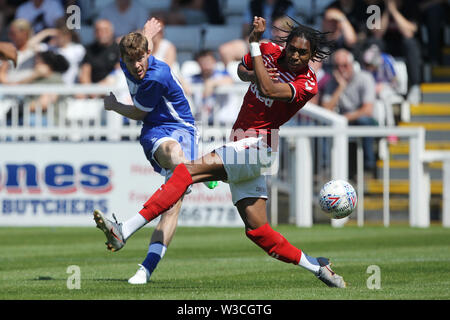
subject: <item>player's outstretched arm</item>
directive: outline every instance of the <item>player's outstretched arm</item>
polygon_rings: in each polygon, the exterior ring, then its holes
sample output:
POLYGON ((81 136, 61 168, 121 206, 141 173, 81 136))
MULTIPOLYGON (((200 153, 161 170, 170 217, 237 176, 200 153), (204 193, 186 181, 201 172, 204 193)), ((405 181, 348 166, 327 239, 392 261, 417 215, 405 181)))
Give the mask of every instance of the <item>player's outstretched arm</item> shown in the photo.
POLYGON ((153 49, 153 37, 162 29, 162 25, 156 18, 152 18, 148 20, 147 21, 144 26, 142 31, 143 35, 147 38, 148 44, 148 48, 152 53, 153 49))
POLYGON ((104 102, 104 106, 105 110, 109 111, 111 110, 116 112, 128 118, 135 120, 143 120, 147 114, 148 113, 137 108, 133 105, 128 105, 118 102, 115 96, 111 91, 110 95, 103 98, 104 102))
POLYGON ((291 101, 293 92, 290 86, 286 83, 277 83, 273 82, 271 76, 265 66, 262 57, 259 47, 259 42, 263 33, 265 30, 265 19, 260 17, 254 17, 253 25, 253 29, 249 37, 250 46, 250 50, 252 58, 256 81, 259 92, 264 96, 273 99, 291 101))
MULTIPOLYGON (((254 70, 248 70, 241 62, 238 66, 237 74, 240 79, 245 82, 249 82, 256 83, 256 76, 254 70)), ((278 80, 279 75, 278 70, 277 68, 267 67, 266 68, 266 69, 272 81, 273 81, 277 82, 278 80)))

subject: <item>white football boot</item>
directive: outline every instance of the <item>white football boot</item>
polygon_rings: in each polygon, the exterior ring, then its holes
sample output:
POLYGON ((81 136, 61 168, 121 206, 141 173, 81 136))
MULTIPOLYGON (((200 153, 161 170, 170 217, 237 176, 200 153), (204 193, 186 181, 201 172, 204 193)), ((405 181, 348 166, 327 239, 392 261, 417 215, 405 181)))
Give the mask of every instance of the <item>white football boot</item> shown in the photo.
POLYGON ((128 283, 133 284, 147 284, 150 278, 150 274, 149 272, 143 265, 139 264, 139 266, 140 266, 135 275, 128 280, 128 283))
POLYGON ((124 246, 126 242, 122 233, 122 223, 118 223, 116 218, 113 213, 114 222, 106 218, 104 214, 99 210, 95 210, 93 214, 97 227, 103 231, 107 239, 106 243, 108 250, 114 251, 118 251, 124 246))
POLYGON ((342 288, 346 288, 346 284, 342 276, 337 275, 331 268, 331 264, 327 258, 319 257, 317 259, 320 265, 320 269, 316 275, 317 278, 324 282, 327 286, 332 287, 342 288))

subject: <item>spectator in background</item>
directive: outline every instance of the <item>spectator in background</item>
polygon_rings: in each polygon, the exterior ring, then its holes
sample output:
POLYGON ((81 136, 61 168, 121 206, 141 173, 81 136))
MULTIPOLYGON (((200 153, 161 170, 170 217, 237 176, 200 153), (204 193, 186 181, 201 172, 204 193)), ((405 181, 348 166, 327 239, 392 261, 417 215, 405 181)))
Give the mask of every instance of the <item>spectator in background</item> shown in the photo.
POLYGON ((60 19, 56 24, 56 28, 49 28, 43 30, 34 36, 30 42, 35 44, 39 51, 46 51, 50 50, 62 55, 69 63, 69 67, 67 71, 63 73, 63 79, 65 84, 72 84, 77 81, 80 64, 86 52, 85 48, 79 43, 78 34, 74 31, 67 28, 65 19, 60 19), (45 39, 49 39, 48 43, 43 42, 45 39))
POLYGON ((114 28, 111 22, 105 19, 100 19, 95 24, 95 42, 86 47, 86 54, 81 64, 79 79, 80 83, 84 84, 95 83, 106 83, 108 79, 107 78, 113 71, 119 68, 119 47, 114 38, 114 28))
POLYGON ((98 18, 107 20, 111 21, 114 27, 114 34, 116 38, 118 38, 130 32, 136 31, 140 30, 147 20, 149 16, 147 8, 143 7, 139 2, 131 0, 116 0, 102 9, 100 13, 98 18))
POLYGON ((1 0, 0 1, 0 41, 7 40, 7 35, 8 27, 10 24, 14 19, 17 8, 23 1, 1 0))
MULTIPOLYGON (((376 95, 375 82, 371 74, 363 70, 359 71, 355 71, 353 66, 354 58, 351 52, 345 49, 339 49, 333 54, 332 59, 334 68, 333 73, 333 77, 326 86, 322 101, 322 106, 327 109, 338 113, 346 117, 350 125, 376 125, 373 115, 373 109, 376 95)), ((364 168, 370 173, 374 172, 376 163, 376 159, 374 149, 374 137, 363 138, 364 164, 364 168)))
POLYGON ((177 50, 174 44, 170 41, 164 37, 164 30, 165 24, 162 18, 155 17, 160 22, 161 30, 152 38, 153 44, 153 48, 152 55, 159 60, 163 61, 168 64, 172 69, 177 59, 177 50))
POLYGON ((184 25, 207 24, 224 24, 225 21, 219 0, 172 0, 169 10, 166 12, 152 12, 152 15, 162 16, 168 25, 184 25))
POLYGON ((276 18, 283 16, 287 16, 294 17, 296 12, 293 2, 289 0, 251 0, 244 14, 243 33, 246 37, 250 34, 252 23, 255 16, 261 17, 265 17, 266 21, 266 29, 261 38, 270 39, 272 35, 272 25, 276 18))
POLYGON ((295 8, 291 0, 251 0, 244 14, 244 18, 242 26, 242 38, 230 41, 223 44, 218 49, 220 57, 225 66, 232 61, 239 61, 248 51, 248 39, 254 16, 262 17, 266 19, 266 30, 263 35, 262 39, 270 39, 272 36, 272 26, 274 21, 278 18, 284 16, 295 17, 295 8))
MULTIPOLYGON (((32 73, 27 77, 13 84, 63 84, 62 74, 69 68, 69 64, 63 56, 51 51, 44 51, 37 54, 35 58, 35 66, 32 73)), ((42 120, 41 124, 46 127, 47 121, 46 113, 49 106, 57 101, 58 95, 50 93, 46 93, 36 97, 30 96, 25 99, 30 101, 26 101, 29 105, 30 117, 30 121, 29 125, 34 126, 39 118, 35 117, 38 107, 42 113, 42 120)))
POLYGON ((398 84, 394 67, 395 61, 391 55, 381 52, 378 46, 373 44, 363 52, 362 62, 362 68, 373 75, 376 85, 376 97, 382 104, 385 115, 383 122, 390 126, 394 126, 395 124, 394 116, 392 108, 392 104, 390 101, 392 97, 397 95, 396 90, 398 84))
POLYGON ((327 40, 335 42, 335 49, 341 48, 345 48, 352 51, 357 42, 357 36, 356 32, 354 28, 348 19, 345 13, 336 7, 330 7, 325 10, 324 15, 322 22, 322 31, 329 32, 327 35, 327 40))
POLYGON ((59 1, 55 0, 29 0, 18 7, 15 18, 18 19, 20 18, 28 20, 30 22, 35 33, 47 28, 54 28, 57 20, 65 16, 65 12, 63 7, 59 1))
POLYGON ((13 62, 14 66, 16 66, 17 62, 17 51, 13 44, 8 42, 0 42, 0 60, 4 60, 8 61, 9 60, 13 62))
POLYGON ((85 56, 86 50, 83 45, 80 44, 78 34, 73 30, 68 29, 66 25, 65 20, 61 20, 57 23, 57 27, 54 39, 49 44, 49 50, 53 50, 57 53, 63 56, 69 63, 69 67, 67 71, 62 74, 62 78, 65 84, 72 84, 78 82, 78 74, 83 57, 85 56))
POLYGON ((448 11, 449 2, 444 0, 419 0, 419 7, 421 15, 421 21, 426 27, 428 42, 428 55, 431 65, 437 65, 441 63, 442 41, 444 26, 449 10, 448 11))
POLYGON ((9 38, 17 50, 17 64, 16 68, 12 68, 8 63, 2 63, 0 67, 0 83, 6 84, 19 81, 29 76, 33 72, 35 61, 34 59, 35 55, 35 47, 30 41, 32 38, 33 32, 30 23, 24 19, 17 19, 12 22, 9 28, 8 34, 9 38))
POLYGON ((359 0, 335 0, 330 4, 326 7, 325 12, 330 9, 336 9, 343 13, 357 34, 364 31, 366 28, 366 12, 367 6, 359 0))
POLYGON ((312 98, 311 98, 310 102, 319 105, 322 103, 322 97, 324 93, 326 87, 332 77, 323 67, 324 61, 322 60, 320 61, 312 61, 308 64, 314 71, 316 75, 318 90, 317 94, 312 98))
POLYGON ((376 90, 377 94, 385 90, 395 91, 398 85, 394 66, 395 62, 394 58, 390 55, 381 51, 377 45, 373 44, 363 52, 362 63, 363 69, 371 73, 373 76, 376 83, 376 90))
POLYGON ((419 85, 421 81, 421 65, 422 63, 420 45, 416 38, 419 28, 419 20, 420 14, 417 1, 411 0, 407 2, 402 0, 387 0, 375 2, 380 6, 382 12, 381 23, 381 28, 369 29, 368 43, 374 43, 378 44, 382 51, 390 54, 395 57, 401 57, 405 59, 408 75, 408 85, 409 89, 408 96, 409 101, 416 104, 420 102, 420 90, 419 85))
POLYGON ((288 16, 281 16, 274 18, 271 30, 271 35, 270 39, 264 39, 260 41, 263 42, 274 42, 280 45, 281 46, 285 47, 285 43, 283 40, 290 32, 292 28, 293 22, 288 16))
POLYGON ((196 118, 202 122, 210 125, 214 124, 214 119, 219 119, 220 124, 233 122, 235 120, 239 110, 238 105, 235 105, 234 112, 227 106, 228 100, 228 95, 219 95, 214 93, 215 89, 219 86, 232 84, 233 80, 226 70, 219 70, 217 67, 217 61, 214 55, 214 52, 210 50, 202 50, 195 55, 195 59, 200 67, 200 73, 191 77, 190 82, 192 84, 203 84, 202 92, 193 91, 194 101, 196 108, 196 118), (216 108, 220 106, 220 110, 216 108), (219 113, 214 114, 215 111, 219 113))

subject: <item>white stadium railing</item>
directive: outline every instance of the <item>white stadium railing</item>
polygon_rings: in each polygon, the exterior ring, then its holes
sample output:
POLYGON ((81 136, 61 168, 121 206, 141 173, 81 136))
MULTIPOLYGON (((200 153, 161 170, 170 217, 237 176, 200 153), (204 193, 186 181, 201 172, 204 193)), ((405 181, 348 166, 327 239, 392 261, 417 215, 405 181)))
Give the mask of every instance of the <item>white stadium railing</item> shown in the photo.
MULTIPOLYGON (((297 226, 310 227, 313 223, 313 208, 316 203, 314 195, 313 162, 313 152, 311 148, 311 139, 322 138, 331 139, 330 165, 331 169, 329 179, 348 179, 348 146, 349 138, 377 137, 387 137, 391 135, 409 139, 409 170, 410 184, 409 207, 409 225, 416 227, 428 227, 430 223, 430 184, 426 164, 431 161, 439 160, 444 161, 444 198, 443 225, 450 228, 450 199, 448 195, 450 191, 450 154, 425 151, 425 132, 423 128, 369 127, 349 127, 345 118, 309 102, 300 112, 300 115, 313 120, 313 125, 303 126, 284 126, 280 131, 280 137, 287 140, 288 149, 281 151, 288 160, 284 179, 278 175, 268 180, 271 190, 270 212, 272 225, 278 223, 278 189, 286 190, 290 195, 290 215, 297 226)), ((112 92, 119 96, 127 92, 127 88, 95 85, 88 86, 80 85, 67 86, 55 85, 29 85, 25 86, 0 86, 0 143, 11 141, 100 141, 136 140, 140 133, 140 124, 135 121, 128 122, 114 113, 103 111, 103 99, 74 99, 74 95, 100 95, 112 92), (48 105, 45 122, 44 113, 39 105, 35 106, 34 117, 31 122, 32 110, 27 97, 40 95, 44 93, 51 93, 60 96, 56 103, 48 105), (18 103, 23 103, 22 120, 20 120, 18 103)), ((356 217, 359 226, 364 225, 364 186, 361 143, 357 143, 357 192, 359 196, 356 217)), ((383 175, 383 220, 385 227, 390 225, 389 198, 389 153, 385 144, 381 153, 385 156, 383 175)), ((221 144, 228 136, 231 127, 207 126, 200 122, 203 141, 211 146, 211 141, 221 144)), ((246 85, 223 86, 216 92, 238 96, 239 102, 247 89, 246 85)), ((332 220, 332 226, 338 227, 345 224, 348 219, 332 220)), ((195 86, 194 90, 202 89, 195 86)))

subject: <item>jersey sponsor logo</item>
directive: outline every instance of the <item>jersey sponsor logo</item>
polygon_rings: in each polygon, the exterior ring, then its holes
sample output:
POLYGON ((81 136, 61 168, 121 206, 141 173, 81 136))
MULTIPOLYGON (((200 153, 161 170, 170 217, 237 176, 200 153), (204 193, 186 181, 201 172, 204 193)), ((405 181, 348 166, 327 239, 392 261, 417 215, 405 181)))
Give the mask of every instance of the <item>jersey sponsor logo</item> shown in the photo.
POLYGON ((270 107, 271 107, 274 101, 273 99, 268 98, 261 96, 257 88, 257 86, 256 84, 252 84, 250 87, 251 92, 255 95, 257 99, 265 104, 265 106, 270 107))
POLYGON ((90 194, 99 194, 106 193, 112 190, 112 186, 110 178, 111 174, 111 170, 107 165, 99 163, 88 163, 81 165, 78 170, 70 164, 64 163, 51 163, 43 168, 43 175, 38 174, 38 167, 32 163, 16 164, 18 163, 6 163, 4 170, 0 170, 0 192, 3 185, 7 193, 12 194, 20 194, 25 193, 34 194, 38 194, 42 192, 42 186, 51 193, 58 194, 68 194, 77 192, 80 188, 84 192, 90 194))

